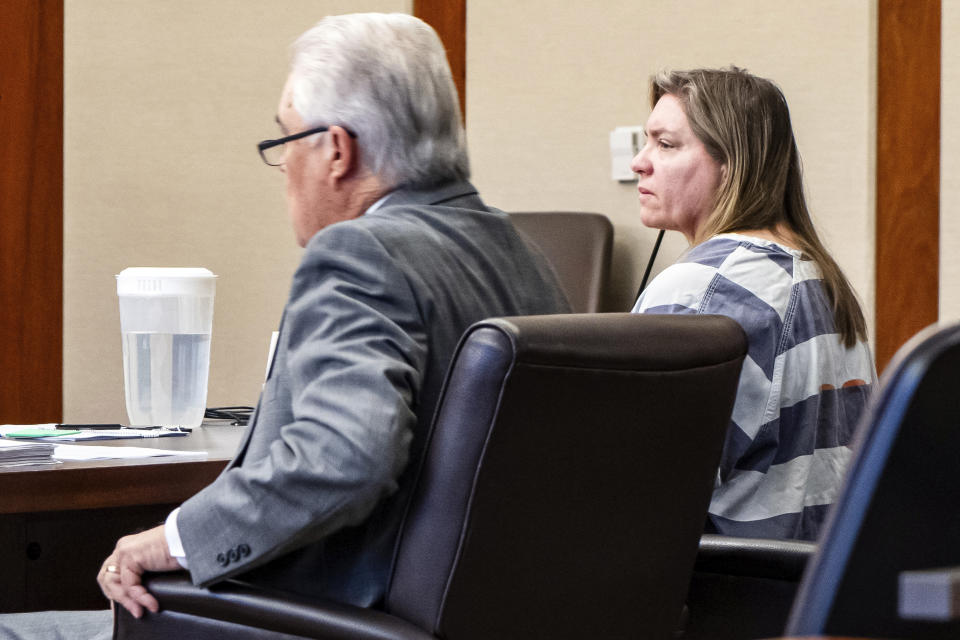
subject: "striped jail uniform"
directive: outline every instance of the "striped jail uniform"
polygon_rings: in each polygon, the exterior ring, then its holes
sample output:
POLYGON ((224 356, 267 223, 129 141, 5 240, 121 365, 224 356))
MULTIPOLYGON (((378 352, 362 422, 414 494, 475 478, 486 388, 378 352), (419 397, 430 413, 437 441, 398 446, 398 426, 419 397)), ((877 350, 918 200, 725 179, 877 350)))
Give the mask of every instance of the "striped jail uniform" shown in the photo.
POLYGON ((753 537, 815 539, 835 498, 851 454, 849 442, 877 376, 868 346, 861 341, 848 350, 838 336, 817 265, 801 258, 800 252, 767 240, 736 234, 721 234, 691 249, 676 263, 657 276, 639 298, 633 312, 660 314, 721 314, 738 321, 745 330, 749 344, 709 510, 708 529, 724 534, 753 537))

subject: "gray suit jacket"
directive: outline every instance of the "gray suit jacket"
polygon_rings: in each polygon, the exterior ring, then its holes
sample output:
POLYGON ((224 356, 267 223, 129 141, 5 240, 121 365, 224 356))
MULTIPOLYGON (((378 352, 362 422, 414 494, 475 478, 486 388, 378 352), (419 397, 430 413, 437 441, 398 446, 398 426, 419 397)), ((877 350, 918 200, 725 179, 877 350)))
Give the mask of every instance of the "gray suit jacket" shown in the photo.
POLYGON ((466 181, 426 191, 395 190, 378 210, 322 229, 309 242, 294 278, 282 321, 275 358, 248 433, 236 457, 216 481, 182 505, 177 522, 194 583, 208 585, 230 577, 308 595, 322 596, 364 606, 376 604, 384 594, 395 538, 449 360, 462 333, 472 323, 491 316, 561 313, 569 307, 546 260, 526 245, 503 212, 488 209, 466 181))

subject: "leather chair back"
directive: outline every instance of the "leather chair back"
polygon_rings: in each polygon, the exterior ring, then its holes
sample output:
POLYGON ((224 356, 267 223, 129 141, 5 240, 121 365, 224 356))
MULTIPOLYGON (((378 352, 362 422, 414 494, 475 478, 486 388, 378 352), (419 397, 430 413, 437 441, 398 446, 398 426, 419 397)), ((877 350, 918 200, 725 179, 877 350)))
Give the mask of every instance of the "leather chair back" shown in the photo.
POLYGON ((613 240, 613 226, 607 217, 598 213, 550 212, 522 212, 509 214, 515 226, 537 246, 553 266, 574 313, 598 312, 602 310, 604 296, 608 281, 613 240))
POLYGON ((387 611, 441 637, 452 639, 501 638, 668 637, 678 623, 716 473, 722 440, 729 421, 746 344, 740 325, 725 317, 597 314, 498 319, 474 325, 461 343, 445 387, 416 491, 404 524, 387 601, 387 611))
POLYGON ((960 474, 956 468, 960 457, 960 390, 960 325, 925 330, 903 347, 885 372, 881 388, 859 429, 853 446, 855 453, 843 488, 804 578, 787 627, 787 635, 851 635, 891 638, 960 638, 960 622, 935 623, 900 620, 897 614, 898 578, 901 571, 960 566, 960 474))
POLYGON ((412 495, 400 532, 384 611, 292 596, 230 581, 206 589, 193 586, 183 574, 145 575, 145 583, 161 604, 161 612, 137 620, 121 609, 117 616, 115 638, 290 638, 427 640, 439 637, 449 640, 543 638, 669 637, 678 625, 747 346, 745 334, 737 323, 723 316, 641 315, 623 313, 517 317, 483 321, 470 328, 458 346, 442 394, 412 495))

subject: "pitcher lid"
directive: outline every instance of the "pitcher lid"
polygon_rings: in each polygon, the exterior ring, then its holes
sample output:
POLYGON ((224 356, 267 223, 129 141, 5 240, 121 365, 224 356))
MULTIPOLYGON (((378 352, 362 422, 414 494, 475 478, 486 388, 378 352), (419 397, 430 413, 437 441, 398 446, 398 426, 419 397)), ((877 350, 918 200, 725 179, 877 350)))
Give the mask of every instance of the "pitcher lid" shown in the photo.
POLYGON ((123 270, 117 276, 117 295, 189 295, 211 297, 215 294, 216 275, 206 268, 164 267, 130 267, 123 270))

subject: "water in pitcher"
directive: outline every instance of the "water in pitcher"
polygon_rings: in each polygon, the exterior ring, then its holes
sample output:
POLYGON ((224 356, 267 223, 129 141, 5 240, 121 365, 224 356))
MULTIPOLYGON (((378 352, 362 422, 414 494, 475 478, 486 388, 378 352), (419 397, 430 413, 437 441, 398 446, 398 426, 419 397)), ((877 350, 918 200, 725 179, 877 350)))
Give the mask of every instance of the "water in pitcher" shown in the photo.
POLYGON ((199 426, 202 421, 206 402, 210 349, 210 334, 183 334, 140 332, 124 332, 123 337, 123 356, 127 410, 131 425, 199 426))

